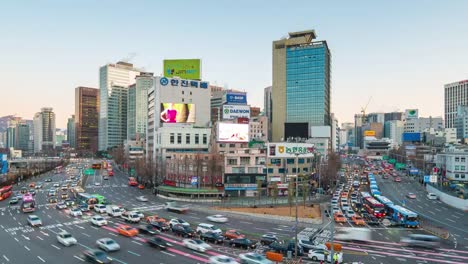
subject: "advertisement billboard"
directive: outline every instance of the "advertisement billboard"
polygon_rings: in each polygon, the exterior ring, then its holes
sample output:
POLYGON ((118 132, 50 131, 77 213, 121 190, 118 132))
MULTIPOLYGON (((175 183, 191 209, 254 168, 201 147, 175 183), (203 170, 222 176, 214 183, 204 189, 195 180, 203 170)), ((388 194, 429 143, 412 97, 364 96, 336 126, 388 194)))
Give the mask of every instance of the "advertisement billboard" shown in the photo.
POLYGON ((201 63, 200 59, 179 59, 177 60, 164 60, 163 64, 164 70, 164 77, 168 78, 173 77, 179 77, 183 79, 194 80, 201 80, 201 63))
POLYGON ((247 104, 247 99, 246 94, 242 93, 227 93, 226 96, 226 103, 231 104, 247 104))
POLYGON ((246 118, 250 118, 250 106, 246 105, 224 105, 223 108, 223 119, 227 119, 246 118))
POLYGON ((364 136, 375 136, 376 134, 377 133, 373 130, 365 130, 364 132, 364 136))
POLYGON ((418 117, 418 109, 409 109, 405 110, 405 116, 407 120, 410 119, 417 119, 418 117))
POLYGON ((314 144, 306 143, 286 143, 280 142, 282 143, 268 143, 267 150, 268 148, 268 157, 288 158, 292 158, 296 157, 296 153, 300 157, 313 157, 315 150, 314 144))
POLYGON ((249 126, 248 124, 244 124, 222 123, 218 123, 218 139, 216 139, 220 142, 248 142, 249 140, 249 126))
POLYGON ((420 142, 421 140, 421 133, 417 132, 406 132, 402 134, 402 138, 403 142, 420 142))
POLYGON ((194 123, 196 119, 196 113, 194 104, 177 103, 161 103, 160 121, 163 123, 194 123))

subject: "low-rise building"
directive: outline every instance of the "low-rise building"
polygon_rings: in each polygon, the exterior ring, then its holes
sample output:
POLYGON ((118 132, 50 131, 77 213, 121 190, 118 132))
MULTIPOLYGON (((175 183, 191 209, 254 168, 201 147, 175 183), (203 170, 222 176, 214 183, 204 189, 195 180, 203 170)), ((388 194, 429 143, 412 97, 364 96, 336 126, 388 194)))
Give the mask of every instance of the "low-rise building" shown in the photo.
POLYGON ((436 155, 436 163, 437 167, 441 170, 442 180, 454 181, 468 183, 468 149, 463 149, 452 147, 444 149, 444 151, 436 155))

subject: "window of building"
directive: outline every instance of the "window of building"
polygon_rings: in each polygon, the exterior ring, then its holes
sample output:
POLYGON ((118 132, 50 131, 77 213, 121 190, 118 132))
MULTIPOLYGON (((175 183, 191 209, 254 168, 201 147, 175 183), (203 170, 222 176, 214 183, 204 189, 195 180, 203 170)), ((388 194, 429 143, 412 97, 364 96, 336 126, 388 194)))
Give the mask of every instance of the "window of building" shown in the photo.
POLYGON ((465 179, 465 174, 461 174, 461 178, 464 179, 465 179))
POLYGON ((465 166, 460 166, 460 170, 464 171, 465 170, 465 166))
POLYGON ((455 166, 455 171, 459 171, 460 170, 460 166, 456 165, 458 166, 455 166))
POLYGON ((203 134, 203 144, 207 144, 207 134, 203 134))
POLYGON ((292 168, 292 173, 296 173, 296 168, 292 168))
POLYGON ((240 161, 241 165, 246 165, 250 164, 250 157, 240 157, 240 161))
POLYGON ((186 134, 186 144, 191 144, 190 141, 190 134, 186 134))
POLYGON ((182 91, 182 94, 184 94, 184 91, 182 91))
POLYGON ((298 161, 299 164, 304 164, 304 159, 303 158, 299 158, 298 161))
POLYGON ((461 162, 466 162, 466 158, 465 157, 461 157, 461 162))
POLYGON ((258 172, 257 167, 248 167, 248 173, 257 173, 258 172))
POLYGON ((283 168, 279 168, 279 173, 285 173, 285 169, 283 168))
POLYGON ((235 144, 229 144, 230 149, 231 148, 235 148, 235 144))
POLYGON ((287 159, 287 164, 295 164, 295 160, 293 159, 287 159))
POLYGON ((227 145, 222 143, 218 145, 221 147, 219 148, 223 148, 227 145))
POLYGON ((199 134, 195 134, 195 144, 199 144, 199 134))
POLYGON ((182 144, 182 135, 183 134, 179 133, 177 135, 177 144, 182 144))
POLYGON ((303 172, 308 172, 308 168, 303 168, 303 172))
POLYGON ((174 144, 174 133, 170 133, 170 144, 174 144))
POLYGON ((273 173, 273 168, 268 168, 268 173, 273 173))
POLYGON ((455 162, 460 162, 460 157, 455 157, 455 162))
POLYGON ((455 178, 459 178, 459 174, 455 174, 455 178))
POLYGON ((237 159, 228 159, 228 165, 237 165, 237 159))

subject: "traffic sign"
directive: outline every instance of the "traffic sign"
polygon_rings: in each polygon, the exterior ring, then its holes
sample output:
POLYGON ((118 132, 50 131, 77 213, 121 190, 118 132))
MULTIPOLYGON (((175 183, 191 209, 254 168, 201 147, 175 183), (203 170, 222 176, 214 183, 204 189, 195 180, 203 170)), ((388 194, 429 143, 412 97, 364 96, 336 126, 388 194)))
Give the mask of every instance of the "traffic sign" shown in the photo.
POLYGON ((437 179, 439 177, 436 175, 431 175, 430 178, 430 182, 433 183, 437 183, 437 179))
POLYGON ((424 178, 424 183, 429 183, 430 181, 430 177, 432 176, 428 175, 425 175, 424 178))

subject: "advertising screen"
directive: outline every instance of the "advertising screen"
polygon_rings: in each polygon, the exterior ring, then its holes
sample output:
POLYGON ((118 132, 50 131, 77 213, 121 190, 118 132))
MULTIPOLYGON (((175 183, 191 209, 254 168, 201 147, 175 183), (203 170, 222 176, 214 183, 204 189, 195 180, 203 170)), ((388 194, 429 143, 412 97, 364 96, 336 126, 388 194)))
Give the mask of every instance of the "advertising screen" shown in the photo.
POLYGON ((164 77, 168 78, 177 76, 183 79, 194 80, 201 80, 201 63, 200 59, 182 59, 180 60, 164 60, 164 77))
POLYGON ((304 157, 313 157, 315 150, 315 145, 308 143, 290 143, 283 142, 279 143, 268 143, 267 150, 268 148, 268 157, 273 158, 273 157, 282 158, 293 158, 297 156, 304 157))
POLYGON ((196 113, 194 104, 177 103, 161 103, 161 108, 160 119, 162 123, 194 123, 196 119, 196 113))
POLYGON ((246 118, 250 118, 250 106, 246 105, 224 105, 223 108, 223 119, 227 119, 246 118))
POLYGON ((218 141, 223 142, 248 142, 249 140, 249 125, 247 124, 241 124, 223 123, 219 123, 218 126, 218 141))
POLYGON ((233 93, 230 93, 226 94, 226 102, 229 104, 247 104, 247 101, 246 94, 233 93))

